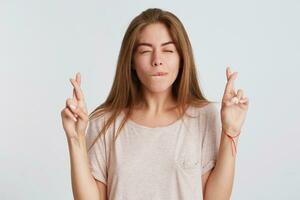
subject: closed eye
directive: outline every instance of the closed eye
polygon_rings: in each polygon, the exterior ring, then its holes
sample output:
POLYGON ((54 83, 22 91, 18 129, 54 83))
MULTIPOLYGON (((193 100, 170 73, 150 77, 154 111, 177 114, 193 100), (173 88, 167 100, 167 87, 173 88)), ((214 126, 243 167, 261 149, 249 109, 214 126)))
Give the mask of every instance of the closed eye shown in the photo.
MULTIPOLYGON (((147 51, 142 51, 139 53, 143 54, 148 52, 152 52, 149 50, 145 50, 147 51)), ((173 53, 175 51, 169 50, 164 50, 164 52, 168 52, 173 53)))
POLYGON ((151 51, 142 51, 141 54, 146 53, 151 51))

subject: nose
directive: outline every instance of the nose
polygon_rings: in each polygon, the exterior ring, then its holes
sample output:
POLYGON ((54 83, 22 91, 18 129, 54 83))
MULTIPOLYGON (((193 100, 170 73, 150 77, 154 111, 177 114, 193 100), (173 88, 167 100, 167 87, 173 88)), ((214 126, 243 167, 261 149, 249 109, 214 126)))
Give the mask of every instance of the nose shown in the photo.
POLYGON ((158 52, 155 52, 153 55, 152 66, 156 66, 164 64, 162 62, 162 60, 158 52))
POLYGON ((154 66, 162 65, 162 62, 158 62, 154 61, 153 63, 155 63, 151 65, 154 66))

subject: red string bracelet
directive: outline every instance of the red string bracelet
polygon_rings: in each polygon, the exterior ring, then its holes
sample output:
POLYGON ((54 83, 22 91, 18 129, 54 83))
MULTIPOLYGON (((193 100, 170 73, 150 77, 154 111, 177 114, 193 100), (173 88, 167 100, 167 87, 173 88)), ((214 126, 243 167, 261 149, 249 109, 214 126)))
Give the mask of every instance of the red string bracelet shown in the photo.
POLYGON ((240 131, 236 136, 232 136, 227 133, 225 133, 227 132, 223 130, 223 131, 227 137, 228 136, 232 141, 232 145, 233 143, 232 148, 232 154, 233 156, 237 153, 235 140, 233 139, 240 135, 240 131))

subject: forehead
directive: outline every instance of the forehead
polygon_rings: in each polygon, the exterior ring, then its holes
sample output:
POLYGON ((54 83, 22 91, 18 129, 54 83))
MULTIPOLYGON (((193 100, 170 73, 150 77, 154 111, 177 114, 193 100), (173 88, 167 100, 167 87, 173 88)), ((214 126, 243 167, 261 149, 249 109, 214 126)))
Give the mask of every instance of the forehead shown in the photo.
POLYGON ((137 43, 140 44, 146 43, 151 44, 156 46, 157 45, 165 44, 166 45, 165 43, 170 42, 167 44, 172 44, 172 38, 169 32, 169 31, 165 25, 161 23, 154 23, 156 24, 152 24, 148 25, 141 30, 137 36, 137 43))

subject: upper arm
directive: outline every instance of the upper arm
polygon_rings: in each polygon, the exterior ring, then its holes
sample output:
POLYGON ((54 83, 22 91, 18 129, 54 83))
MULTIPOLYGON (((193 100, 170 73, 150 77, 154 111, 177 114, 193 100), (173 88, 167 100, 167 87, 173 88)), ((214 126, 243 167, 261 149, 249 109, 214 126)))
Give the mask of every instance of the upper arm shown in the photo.
POLYGON ((98 179, 95 179, 96 181, 97 186, 100 193, 100 200, 107 200, 107 186, 103 183, 102 182, 97 180, 98 179))
POLYGON ((203 174, 201 178, 202 178, 202 190, 203 192, 202 193, 204 197, 205 188, 207 181, 209 177, 209 175, 210 175, 212 170, 209 170, 209 171, 204 174, 203 174))

